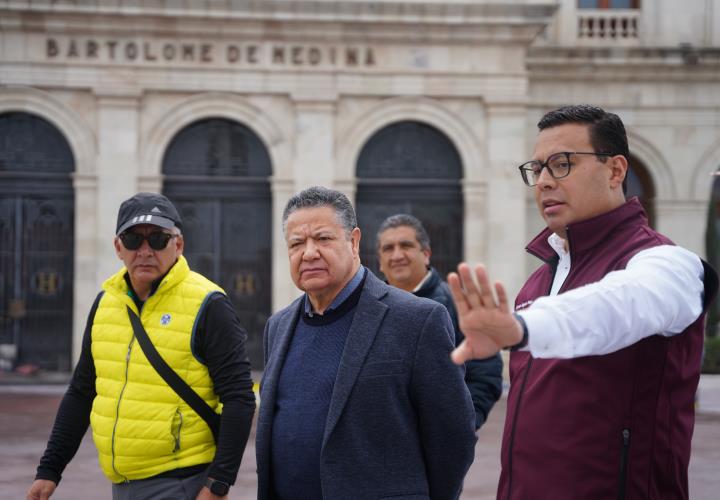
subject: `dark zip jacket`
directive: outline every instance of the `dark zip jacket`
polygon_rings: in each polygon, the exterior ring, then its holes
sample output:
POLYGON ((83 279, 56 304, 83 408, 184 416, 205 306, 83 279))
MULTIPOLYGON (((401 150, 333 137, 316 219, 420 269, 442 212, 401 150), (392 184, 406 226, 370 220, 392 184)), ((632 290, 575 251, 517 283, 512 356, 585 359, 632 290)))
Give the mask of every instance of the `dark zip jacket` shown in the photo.
MULTIPOLYGON (((705 312, 717 289, 717 274, 704 263, 704 313, 681 333, 671 337, 653 335, 614 353, 570 359, 533 359, 529 352, 511 353, 510 368, 511 383, 501 455, 502 469, 497 499, 688 499, 688 467, 694 420, 694 397, 699 381, 705 312)), ((642 250, 673 242, 650 228, 640 203, 633 199, 614 210, 571 226, 567 230, 572 267, 559 293, 601 280, 608 272, 624 269, 631 258, 642 250)), ((528 245, 527 250, 546 262, 528 280, 516 299, 516 304, 527 304, 550 292, 558 257, 546 241, 551 232, 546 229, 528 245)))
MULTIPOLYGON (((470 392, 475 410, 476 416, 476 421, 475 425, 477 430, 485 422, 492 407, 502 394, 502 372, 503 364, 501 358, 499 354, 486 359, 472 360, 466 363, 465 382, 470 392)), ((444 305, 448 311, 454 328, 456 347, 464 340, 464 336, 460 330, 456 311, 448 285, 443 281, 435 268, 430 268, 431 275, 423 284, 419 290, 413 292, 416 296, 428 298, 444 305)))

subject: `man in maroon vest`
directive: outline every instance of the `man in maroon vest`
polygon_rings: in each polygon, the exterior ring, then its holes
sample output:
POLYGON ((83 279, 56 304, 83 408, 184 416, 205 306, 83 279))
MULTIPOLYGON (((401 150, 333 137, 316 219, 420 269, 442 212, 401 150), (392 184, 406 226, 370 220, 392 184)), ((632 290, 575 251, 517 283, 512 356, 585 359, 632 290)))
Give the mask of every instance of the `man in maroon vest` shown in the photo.
POLYGON ((525 183, 534 189, 536 204, 548 227, 529 243, 527 250, 544 262, 529 278, 516 299, 514 313, 510 311, 505 290, 499 282, 492 287, 482 264, 473 271, 464 263, 448 279, 466 340, 452 355, 456 363, 489 356, 503 348, 511 348, 510 369, 511 382, 501 456, 502 468, 497 499, 649 499, 688 498, 687 474, 694 421, 694 397, 699 380, 705 313, 718 288, 717 273, 699 258, 650 228, 638 199, 625 200, 623 184, 627 171, 629 154, 625 129, 619 117, 594 106, 578 105, 549 112, 541 120, 532 160, 518 167, 525 183))

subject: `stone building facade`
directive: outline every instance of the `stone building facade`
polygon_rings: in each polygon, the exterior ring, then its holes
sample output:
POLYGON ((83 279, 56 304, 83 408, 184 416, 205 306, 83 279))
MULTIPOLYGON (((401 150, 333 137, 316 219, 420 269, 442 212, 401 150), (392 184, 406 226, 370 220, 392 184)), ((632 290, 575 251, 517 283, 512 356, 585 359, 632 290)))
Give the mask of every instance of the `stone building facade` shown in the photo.
POLYGON ((411 211, 428 222, 438 265, 445 272, 460 260, 481 261, 515 293, 534 263, 524 253, 524 244, 543 225, 515 167, 530 157, 537 119, 547 110, 566 103, 591 102, 618 113, 628 126, 633 169, 633 192, 640 195, 658 229, 703 256, 711 193, 720 161, 720 0, 679 3, 671 0, 511 0, 487 2, 480 0, 264 0, 100 0, 0 1, 0 363, 0 369, 28 362, 53 370, 68 370, 78 354, 86 315, 103 279, 120 267, 111 244, 118 204, 136 191, 163 191, 178 203, 184 218, 190 265, 219 282, 233 298, 250 333, 253 361, 258 366, 263 321, 298 294, 290 279, 280 221, 283 205, 293 193, 315 183, 338 188, 355 200, 364 237, 363 260, 374 267, 373 235, 381 218, 398 211, 411 211))

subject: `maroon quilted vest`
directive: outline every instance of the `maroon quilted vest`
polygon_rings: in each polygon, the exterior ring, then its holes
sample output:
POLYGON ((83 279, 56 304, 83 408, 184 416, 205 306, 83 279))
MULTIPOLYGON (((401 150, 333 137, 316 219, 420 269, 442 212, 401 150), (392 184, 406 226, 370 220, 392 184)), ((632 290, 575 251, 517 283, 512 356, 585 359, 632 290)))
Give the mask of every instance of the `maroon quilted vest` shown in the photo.
MULTIPOLYGON (((705 313, 681 333, 670 338, 654 335, 612 354, 571 359, 534 359, 528 352, 513 352, 510 359, 511 382, 501 456, 502 468, 497 499, 675 499, 688 497, 687 475, 694 420, 694 398, 699 379, 705 313)), ((624 269, 631 258, 641 250, 673 242, 649 227, 643 210, 636 198, 598 217, 571 225, 567 230, 573 266, 559 293, 598 281, 611 271, 624 269)), ((547 242, 550 232, 546 229, 528 245, 527 250, 546 262, 528 280, 516 299, 516 306, 527 307, 536 298, 549 294, 558 258, 547 242)))

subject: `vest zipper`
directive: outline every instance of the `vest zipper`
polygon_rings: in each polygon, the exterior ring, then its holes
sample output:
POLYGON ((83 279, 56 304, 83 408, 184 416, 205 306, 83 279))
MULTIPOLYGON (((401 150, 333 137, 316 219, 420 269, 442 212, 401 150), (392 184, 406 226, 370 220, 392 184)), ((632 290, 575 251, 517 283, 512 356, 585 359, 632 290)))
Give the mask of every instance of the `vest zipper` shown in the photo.
POLYGON ((630 429, 624 428, 621 433, 622 437, 622 444, 620 462, 619 488, 618 495, 619 500, 625 500, 626 489, 628 458, 630 439, 630 429))
POLYGON ((112 466, 115 473, 123 477, 124 482, 129 482, 128 478, 119 473, 115 465, 115 449, 116 431, 119 418, 119 411, 120 405, 128 380, 129 364, 132 347, 135 340, 134 335, 129 344, 126 357, 125 378, 116 406, 116 415, 113 427, 111 443, 112 462, 112 466))
MULTIPOLYGON (((512 468, 514 444, 517 420, 519 414, 520 406, 529 374, 534 358, 530 355, 518 396, 518 399, 513 418, 510 437, 508 444, 508 490, 507 499, 510 500, 512 489, 512 482, 513 470, 512 468)), ((549 296, 552 289, 554 278, 557 271, 557 265, 560 259, 552 259, 549 261, 545 261, 551 267, 552 273, 552 279, 547 294, 549 296)), ((539 255, 529 252, 544 261, 539 255)))
POLYGON ((173 454, 174 453, 180 450, 181 443, 180 439, 182 426, 183 426, 183 416, 179 409, 176 409, 176 414, 178 415, 179 419, 179 424, 178 426, 176 435, 174 437, 175 442, 175 446, 173 450, 173 454))
POLYGON ((510 437, 508 445, 508 491, 507 498, 510 500, 512 488, 512 479, 513 471, 512 466, 515 435, 517 419, 519 414, 520 406, 525 387, 533 361, 533 357, 530 357, 527 365, 518 396, 518 399, 513 418, 510 437))

